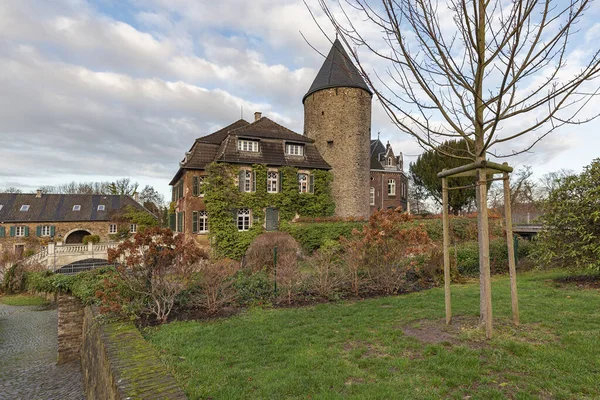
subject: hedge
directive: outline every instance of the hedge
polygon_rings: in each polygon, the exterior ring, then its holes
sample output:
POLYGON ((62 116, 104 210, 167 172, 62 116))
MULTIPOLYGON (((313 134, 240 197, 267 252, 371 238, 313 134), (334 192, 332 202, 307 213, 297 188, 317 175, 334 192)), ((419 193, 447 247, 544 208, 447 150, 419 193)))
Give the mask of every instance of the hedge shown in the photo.
MULTIPOLYGON (((478 242, 465 242, 456 246, 456 257, 458 270, 461 275, 466 276, 475 276, 479 274, 479 255, 478 242)), ((508 271, 508 253, 506 240, 502 238, 490 240, 490 267, 492 273, 504 273, 508 271)), ((528 240, 519 239, 518 243, 517 266, 518 267, 528 260, 527 259, 536 243, 528 240)), ((451 258, 455 255, 451 248, 451 258)))
POLYGON ((354 229, 361 230, 366 222, 324 222, 320 223, 282 223, 279 230, 287 232, 299 242, 305 250, 311 252, 319 248, 328 240, 337 240, 341 237, 349 238, 354 229))

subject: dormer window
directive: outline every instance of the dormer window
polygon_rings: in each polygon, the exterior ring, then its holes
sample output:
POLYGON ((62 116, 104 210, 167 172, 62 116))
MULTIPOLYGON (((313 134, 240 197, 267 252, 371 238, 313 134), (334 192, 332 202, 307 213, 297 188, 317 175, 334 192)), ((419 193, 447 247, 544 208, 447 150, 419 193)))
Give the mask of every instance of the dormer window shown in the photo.
POLYGON ((285 151, 286 155, 304 156, 304 145, 296 144, 289 144, 289 142, 286 146, 285 151))
POLYGON ((21 212, 24 212, 29 211, 30 205, 22 205, 20 209, 21 212))
POLYGON ((105 205, 98 205, 98 206, 97 210, 100 211, 105 211, 105 205))
POLYGON ((73 211, 80 211, 81 209, 81 205, 74 205, 73 207, 73 211))
POLYGON ((239 151, 258 152, 258 141, 254 140, 240 139, 238 139, 238 149, 239 151))
POLYGON ((3 206, 4 205, 0 204, 0 212, 2 210, 3 206))
POLYGON ((393 159, 392 157, 388 157, 387 160, 387 164, 385 165, 389 166, 393 166, 393 159))

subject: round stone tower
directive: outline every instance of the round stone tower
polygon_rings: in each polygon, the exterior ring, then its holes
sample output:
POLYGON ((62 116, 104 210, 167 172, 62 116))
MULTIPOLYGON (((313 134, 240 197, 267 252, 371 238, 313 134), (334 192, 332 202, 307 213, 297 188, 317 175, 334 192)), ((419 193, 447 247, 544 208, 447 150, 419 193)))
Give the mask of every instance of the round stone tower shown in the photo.
POLYGON ((371 104, 372 93, 337 38, 332 48, 309 90, 303 98, 304 110, 304 134, 315 141, 315 145, 325 160, 332 168, 333 180, 332 193, 336 206, 336 215, 342 217, 352 217, 369 218, 369 212, 371 104))

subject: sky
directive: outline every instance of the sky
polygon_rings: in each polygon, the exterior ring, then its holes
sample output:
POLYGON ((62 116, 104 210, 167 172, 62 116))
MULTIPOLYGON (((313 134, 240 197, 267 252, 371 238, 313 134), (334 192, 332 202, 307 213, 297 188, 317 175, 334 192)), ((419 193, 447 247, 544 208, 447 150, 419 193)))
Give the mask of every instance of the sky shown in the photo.
MULTIPOLYGON (((4 0, 0 4, 0 188, 16 187, 30 193, 39 187, 77 181, 102 181, 128 177, 142 185, 152 185, 168 199, 170 194, 169 182, 195 138, 206 135, 242 117, 251 121, 256 110, 299 133, 303 133, 303 113, 302 100, 323 62, 323 57, 313 47, 326 54, 332 45, 313 20, 305 4, 298 0, 128 0, 4 0)), ((530 152, 508 160, 514 166, 531 165, 537 175, 563 168, 579 171, 598 156, 600 147, 600 121, 562 128, 545 139, 530 152)), ((378 103, 373 101, 372 133, 405 154, 405 168, 422 151, 413 138, 399 132, 390 122, 378 103)), ((585 20, 579 46, 584 50, 600 38, 600 24, 585 20)), ((324 31, 331 36, 333 30, 314 1, 307 1, 324 31)), ((589 106, 597 110, 600 102, 594 101, 589 106)))

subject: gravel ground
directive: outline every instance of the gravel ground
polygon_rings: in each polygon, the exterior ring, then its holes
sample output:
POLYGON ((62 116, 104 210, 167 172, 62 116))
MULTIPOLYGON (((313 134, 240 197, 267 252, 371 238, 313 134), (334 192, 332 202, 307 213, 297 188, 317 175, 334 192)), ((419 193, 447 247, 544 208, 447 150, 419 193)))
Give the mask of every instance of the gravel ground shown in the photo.
POLYGON ((57 366, 57 310, 30 306, 9 306, 0 304, 0 399, 21 400, 61 400, 84 399, 81 370, 79 362, 70 363, 57 366))

